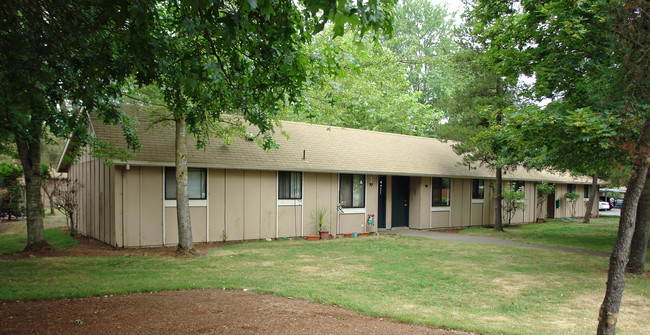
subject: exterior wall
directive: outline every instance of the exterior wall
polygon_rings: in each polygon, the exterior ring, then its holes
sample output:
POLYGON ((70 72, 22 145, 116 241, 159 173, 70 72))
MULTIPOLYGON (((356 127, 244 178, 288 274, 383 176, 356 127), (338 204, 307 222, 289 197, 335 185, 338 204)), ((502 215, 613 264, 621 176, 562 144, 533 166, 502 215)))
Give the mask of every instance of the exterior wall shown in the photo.
POLYGON ((115 218, 114 222, 115 228, 115 243, 110 244, 119 247, 142 246, 158 246, 163 244, 163 198, 162 168, 152 167, 133 167, 117 166, 113 174, 113 186, 115 190, 113 197, 114 208, 112 212, 115 218))
POLYGON ((303 173, 304 180, 303 187, 303 200, 305 212, 305 217, 303 231, 303 235, 318 235, 318 226, 316 216, 316 211, 320 208, 325 208, 328 213, 324 219, 325 226, 331 234, 335 234, 337 230, 337 217, 336 204, 338 200, 338 175, 327 173, 303 173))
MULTIPOLYGON (((219 241, 225 236, 229 240, 248 240, 302 236, 317 234, 316 209, 325 207, 329 212, 324 222, 331 234, 377 231, 378 199, 378 175, 366 175, 366 208, 344 209, 345 213, 339 215, 335 209, 339 199, 339 173, 303 173, 303 198, 299 200, 277 200, 278 175, 277 171, 207 169, 207 199, 190 201, 193 240, 197 242, 219 241), (375 225, 367 226, 367 216, 375 213, 375 225)), ((85 155, 69 170, 69 177, 80 181, 80 209, 77 214, 79 230, 84 234, 118 247, 141 247, 178 244, 178 237, 175 200, 164 200, 164 167, 126 166, 107 167, 101 160, 85 155)), ((485 180, 485 199, 472 199, 472 179, 451 178, 450 207, 431 207, 431 177, 410 177, 409 206, 409 227, 415 229, 436 229, 488 225, 494 223, 494 180, 485 180)), ((534 222, 538 214, 536 182, 525 182, 527 209, 517 213, 513 219, 512 224, 534 222)), ((570 207, 564 196, 567 186, 559 183, 556 187, 556 199, 561 200, 561 207, 554 213, 557 218, 570 216, 570 207)), ((386 220, 387 229, 391 229, 392 177, 388 176, 386 186, 387 197, 386 220)), ((584 200, 582 196, 576 204, 576 216, 584 215, 584 200)), ((582 191, 582 185, 578 185, 578 191, 582 191)), ((542 211, 547 211, 544 203, 542 211)))
POLYGON ((114 246, 116 241, 113 211, 109 210, 114 206, 113 198, 114 190, 111 186, 114 183, 113 174, 116 168, 107 166, 103 160, 92 157, 86 153, 82 155, 77 163, 70 168, 68 176, 70 180, 78 182, 79 185, 78 198, 79 207, 75 217, 78 230, 83 234, 103 241, 114 246))
POLYGON ((429 229, 431 224, 431 215, 430 211, 431 205, 431 191, 430 187, 431 182, 431 178, 427 177, 410 177, 409 218, 409 227, 416 229, 429 229))
MULTIPOLYGON (((280 211, 276 205, 277 193, 277 173, 272 171, 208 169, 208 201, 209 205, 206 209, 207 217, 207 228, 209 241, 222 240, 223 236, 230 240, 247 240, 288 236, 293 236, 284 224, 279 236, 276 224, 276 218, 281 216, 284 220, 287 213, 280 211)), ((300 219, 300 210, 296 219, 300 219)))

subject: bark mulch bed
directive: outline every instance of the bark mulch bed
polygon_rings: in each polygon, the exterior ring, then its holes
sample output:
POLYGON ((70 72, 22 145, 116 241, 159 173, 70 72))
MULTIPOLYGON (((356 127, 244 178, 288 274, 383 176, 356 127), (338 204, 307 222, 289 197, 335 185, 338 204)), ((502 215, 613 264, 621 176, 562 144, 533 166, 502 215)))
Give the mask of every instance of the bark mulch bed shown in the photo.
MULTIPOLYGON (((238 291, 208 289, 115 295, 69 299, 30 301, 0 301, 0 333, 5 334, 251 334, 411 334, 465 335, 469 333, 397 322, 388 319, 368 317, 342 308, 272 295, 238 291)), ((161 255, 175 257, 175 247, 136 249, 116 249, 89 238, 78 236, 80 244, 74 248, 36 253, 24 253, 1 256, 4 260, 32 257, 86 256, 114 256, 161 255)), ((209 249, 233 244, 216 242, 195 245, 202 254, 209 249)))

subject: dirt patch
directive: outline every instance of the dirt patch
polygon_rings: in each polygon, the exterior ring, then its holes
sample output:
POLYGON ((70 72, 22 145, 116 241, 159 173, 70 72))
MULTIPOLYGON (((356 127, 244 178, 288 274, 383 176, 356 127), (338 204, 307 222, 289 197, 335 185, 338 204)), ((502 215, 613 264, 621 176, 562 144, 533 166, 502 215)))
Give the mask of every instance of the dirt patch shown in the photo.
MULTIPOLYGON (((395 322, 388 319, 368 317, 342 308, 272 295, 238 291, 218 290, 186 290, 53 300, 29 301, 0 301, 0 333, 15 334, 173 334, 298 334, 302 333, 319 334, 403 334, 464 335, 470 333, 395 322)), ((89 256, 133 256, 156 255, 176 257, 176 247, 143 248, 139 249, 116 249, 92 238, 77 236, 79 246, 46 252, 19 253, 0 257, 6 260, 34 257, 89 256)), ((235 244, 240 242, 196 243, 196 247, 203 255, 211 249, 235 244)))
POLYGON ((269 295, 238 291, 210 290, 192 290, 151 293, 145 293, 72 299, 0 303, 0 329, 7 334, 174 334, 297 334, 416 334, 459 335, 468 333, 395 322, 381 318, 371 318, 337 307, 269 295))
MULTIPOLYGON (((6 260, 21 259, 32 257, 52 257, 75 256, 102 256, 107 257, 130 256, 141 256, 156 255, 174 257, 188 257, 176 255, 176 246, 145 248, 130 248, 126 249, 116 248, 101 242, 95 239, 80 235, 74 237, 78 240, 79 244, 75 247, 50 251, 28 252, 22 252, 14 254, 1 255, 0 259, 6 260)), ((199 243, 195 244, 195 248, 203 255, 211 249, 224 247, 240 243, 231 241, 225 243, 221 242, 199 243)), ((60 228, 66 235, 70 232, 66 229, 60 228)))

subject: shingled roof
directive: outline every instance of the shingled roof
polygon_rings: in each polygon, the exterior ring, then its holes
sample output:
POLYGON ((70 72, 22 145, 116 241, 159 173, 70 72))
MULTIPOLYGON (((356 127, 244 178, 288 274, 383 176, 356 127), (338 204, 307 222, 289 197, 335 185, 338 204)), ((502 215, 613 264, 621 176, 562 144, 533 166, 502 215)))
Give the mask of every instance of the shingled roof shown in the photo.
MULTIPOLYGON (((289 138, 277 134, 273 136, 279 146, 277 150, 264 151, 254 142, 239 138, 230 145, 225 145, 221 139, 212 138, 204 149, 197 149, 195 139, 188 139, 188 166, 201 167, 266 170, 279 170, 313 172, 356 173, 386 175, 480 178, 494 179, 494 171, 480 167, 470 169, 460 164, 461 158, 452 149, 450 144, 437 139, 294 122, 283 121, 282 125, 289 138)), ((141 148, 127 161, 132 165, 174 166, 175 131, 172 125, 153 125, 146 113, 140 112, 134 106, 125 109, 139 119, 138 132, 141 148)), ((564 175, 520 169, 506 173, 504 179, 569 183, 590 183, 587 179, 564 175)), ((92 127, 98 139, 126 147, 121 126, 106 125, 97 119, 91 118, 92 127)), ((114 160, 115 165, 128 163, 114 160)))

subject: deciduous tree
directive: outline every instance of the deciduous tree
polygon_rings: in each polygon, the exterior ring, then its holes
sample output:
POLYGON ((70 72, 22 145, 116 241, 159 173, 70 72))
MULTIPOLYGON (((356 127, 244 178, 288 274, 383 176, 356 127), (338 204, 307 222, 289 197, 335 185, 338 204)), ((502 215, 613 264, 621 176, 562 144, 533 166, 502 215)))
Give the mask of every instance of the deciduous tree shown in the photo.
POLYGON ((176 195, 179 236, 178 253, 194 253, 189 212, 189 200, 187 188, 187 156, 186 145, 188 132, 195 137, 199 146, 203 146, 213 132, 213 124, 220 122, 224 113, 237 114, 244 120, 258 128, 262 145, 266 150, 275 146, 271 136, 282 103, 297 103, 307 76, 307 65, 310 61, 302 48, 331 21, 334 36, 342 36, 347 28, 362 34, 391 30, 391 0, 362 2, 337 1, 333 2, 272 0, 215 2, 206 0, 192 1, 170 1, 160 5, 158 13, 154 20, 155 34, 154 50, 157 67, 153 72, 156 84, 160 87, 164 102, 176 127, 176 195))
MULTIPOLYGON (((572 2, 559 0, 542 2, 541 1, 478 1, 472 12, 475 22, 474 31, 487 47, 487 54, 492 61, 492 67, 510 78, 519 78, 524 75, 535 79, 527 97, 535 100, 550 99, 555 103, 538 115, 551 120, 558 114, 568 119, 575 116, 580 120, 586 116, 588 125, 593 128, 600 122, 614 142, 587 141, 584 148, 609 148, 626 152, 632 157, 633 169, 620 219, 618 236, 611 255, 606 294, 599 315, 598 334, 614 334, 624 285, 624 271, 636 218, 637 206, 650 162, 650 116, 648 112, 648 70, 650 61, 650 3, 641 0, 572 2), (622 125, 611 127, 610 120, 618 120, 622 125), (561 113, 546 113, 553 108, 564 111, 561 113)), ((560 157, 557 151, 548 151, 546 155, 564 160, 572 156, 574 160, 590 159, 596 161, 595 156, 582 156, 579 145, 571 148, 571 156, 560 157)), ((576 143, 592 134, 584 133, 564 139, 576 143)), ((587 165, 576 164, 569 169, 578 172, 587 165)), ((531 157, 545 157, 534 150, 527 150, 531 157)), ((573 122, 578 129, 583 125, 578 122, 573 122)), ((556 161, 553 165, 567 167, 556 161)), ((554 149, 550 146, 539 150, 554 149)), ((593 174, 598 171, 584 171, 593 174)))
MULTIPOLYGON (((132 74, 136 66, 141 69, 146 68, 151 60, 149 49, 140 46, 149 44, 142 38, 147 36, 147 22, 153 3, 143 1, 117 0, 101 1, 97 0, 79 1, 49 0, 45 1, 7 0, 0 3, 0 84, 0 126, 2 130, 1 141, 15 143, 24 172, 26 186, 27 242, 26 251, 49 247, 44 239, 43 216, 41 197, 41 150, 46 126, 56 136, 69 136, 72 132, 82 146, 86 135, 85 124, 80 115, 68 112, 67 105, 77 104, 111 122, 119 122, 123 118, 115 106, 121 82, 132 74)), ((135 139, 130 136, 129 143, 136 147, 135 139)))

